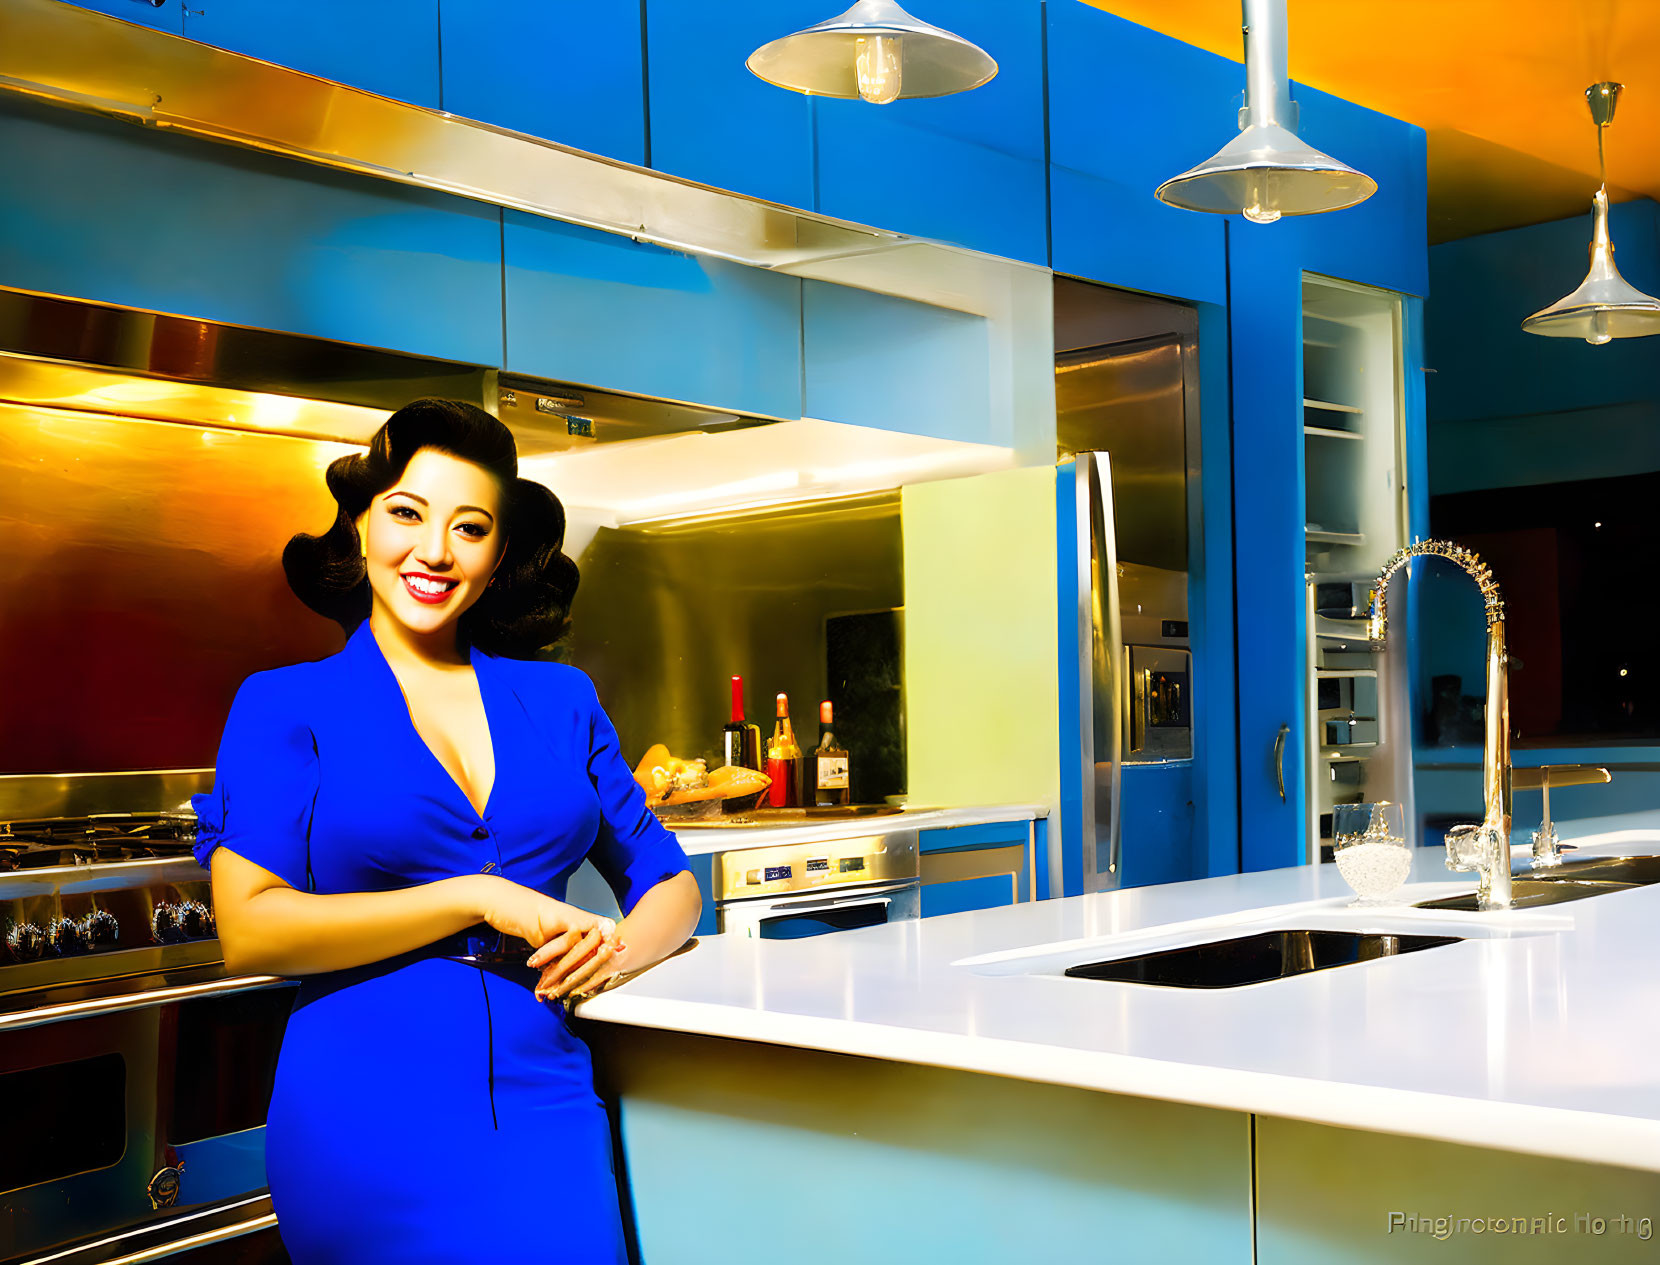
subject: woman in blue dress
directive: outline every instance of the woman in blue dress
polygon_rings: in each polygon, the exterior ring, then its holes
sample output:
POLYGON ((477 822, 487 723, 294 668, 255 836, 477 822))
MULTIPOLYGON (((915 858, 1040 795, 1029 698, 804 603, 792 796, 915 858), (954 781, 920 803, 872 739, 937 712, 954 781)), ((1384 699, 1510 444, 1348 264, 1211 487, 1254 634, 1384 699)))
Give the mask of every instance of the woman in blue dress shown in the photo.
POLYGON ((488 413, 457 401, 417 400, 391 416, 364 453, 335 460, 326 477, 341 510, 329 533, 291 540, 283 564, 298 596, 349 631, 345 649, 325 659, 254 673, 240 686, 224 729, 212 794, 197 796, 199 861, 210 866, 220 940, 230 969, 303 979, 283 1044, 266 1130, 268 1181, 283 1240, 297 1265, 625 1261, 607 1118, 595 1094, 589 1050, 568 1026, 563 1003, 661 959, 687 941, 701 900, 680 847, 648 810, 588 676, 569 666, 527 658, 562 633, 578 574, 563 550, 564 512, 548 489, 519 478, 512 435, 488 413), (610 882, 625 916, 619 924, 563 902, 567 880, 586 858, 610 882), (529 942, 529 962, 496 952, 505 936, 529 942))

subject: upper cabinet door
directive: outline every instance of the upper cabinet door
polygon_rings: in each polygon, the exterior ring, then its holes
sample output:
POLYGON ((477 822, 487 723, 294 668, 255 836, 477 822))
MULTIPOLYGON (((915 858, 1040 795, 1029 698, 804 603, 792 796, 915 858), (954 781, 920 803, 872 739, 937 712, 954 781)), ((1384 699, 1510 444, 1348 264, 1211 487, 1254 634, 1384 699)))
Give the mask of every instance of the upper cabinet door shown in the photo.
POLYGON ((1244 85, 1244 67, 1085 4, 1072 2, 1048 5, 1048 86, 1052 174, 1053 266, 1056 271, 1151 292, 1216 303, 1226 302, 1226 272, 1223 217, 1177 209, 1158 201, 1154 191, 1162 181, 1205 159, 1235 134, 1244 85))
POLYGON ((125 21, 158 29, 174 35, 181 34, 183 8, 180 0, 123 0, 68 0, 73 4, 107 14, 125 21))
POLYGON ((640 5, 627 0, 598 4, 551 4, 544 0, 442 0, 442 107, 449 112, 635 164, 645 163, 645 107, 640 5))
POLYGON ((823 20, 837 10, 837 0, 734 0, 712 5, 703 0, 646 0, 646 34, 650 139, 649 162, 656 169, 718 187, 804 209, 814 207, 814 162, 810 98, 760 80, 745 67, 746 58, 762 44, 823 20))
POLYGON ((939 98, 901 99, 885 106, 857 100, 815 99, 819 210, 827 214, 905 233, 936 238, 1005 257, 1046 265, 1048 258, 1045 171, 1042 7, 1033 0, 935 0, 933 11, 925 4, 911 6, 920 18, 939 24, 984 48, 998 62, 998 75, 980 88, 939 98))
POLYGON ((190 38, 386 96, 434 108, 440 108, 438 0, 331 0, 326 4, 295 4, 285 0, 194 0, 185 10, 184 34, 190 38))

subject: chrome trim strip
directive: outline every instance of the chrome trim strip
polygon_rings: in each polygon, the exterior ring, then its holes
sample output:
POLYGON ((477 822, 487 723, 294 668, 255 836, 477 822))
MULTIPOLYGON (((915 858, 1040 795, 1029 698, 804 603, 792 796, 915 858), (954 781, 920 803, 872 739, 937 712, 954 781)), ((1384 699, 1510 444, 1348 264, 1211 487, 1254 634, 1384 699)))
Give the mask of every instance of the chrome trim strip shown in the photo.
POLYGON ((48 1024, 153 1008, 210 997, 266 989, 290 983, 284 976, 256 975, 157 989, 138 993, 43 1006, 31 1010, 0 1015, 0 1033, 23 1030, 48 1024))
MULTIPOLYGON (((72 1261, 76 1256, 100 1248, 118 1244, 123 1240, 150 1234, 160 1227, 152 1223, 44 1256, 29 1259, 22 1265, 52 1265, 56 1262, 72 1261)), ((247 1206, 269 1202, 269 1196, 262 1194, 249 1198, 191 1212, 165 1223, 165 1226, 179 1225, 247 1206)), ((275 1214, 265 1214, 248 1222, 238 1224, 250 1227, 236 1232, 247 1233, 260 1228, 267 1217, 275 1225, 275 1214)), ((126 1261, 135 1261, 154 1258, 140 1254, 119 1258, 126 1261)), ((104 1261, 100 1265, 119 1265, 119 1261, 104 1261)), ((167 1247, 170 1252, 180 1245, 176 1243, 167 1247)), ((179 1242, 194 1243, 190 1238, 179 1242)))

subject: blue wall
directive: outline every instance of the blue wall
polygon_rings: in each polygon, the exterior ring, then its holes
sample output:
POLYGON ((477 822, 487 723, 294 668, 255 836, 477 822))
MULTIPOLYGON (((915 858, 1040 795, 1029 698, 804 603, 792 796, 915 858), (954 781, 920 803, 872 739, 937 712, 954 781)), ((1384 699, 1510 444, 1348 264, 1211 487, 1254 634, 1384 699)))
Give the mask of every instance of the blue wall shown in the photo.
MULTIPOLYGON (((1439 494, 1605 478, 1660 470, 1660 358, 1648 339, 1617 340, 1597 348, 1577 339, 1546 339, 1522 331, 1521 320, 1571 291, 1584 276, 1592 223, 1588 211, 1561 220, 1439 244, 1427 252, 1435 299, 1426 312, 1429 492, 1439 494)), ((1426 631, 1413 677, 1423 699, 1435 674, 1458 674, 1470 695, 1481 691, 1484 616, 1473 586, 1448 568, 1417 568, 1414 579, 1418 617, 1426 631)), ((1620 746, 1516 752, 1517 763, 1591 762, 1616 768, 1613 785, 1553 793, 1553 811, 1564 821, 1660 809, 1659 747, 1620 746)), ((1421 748, 1416 786, 1420 814, 1473 813, 1481 798, 1478 752, 1421 748)), ((1660 206, 1645 198, 1612 206, 1610 228, 1620 269, 1633 286, 1660 294, 1660 206)), ((1540 806, 1538 794, 1517 796, 1518 839, 1524 839, 1540 806)))

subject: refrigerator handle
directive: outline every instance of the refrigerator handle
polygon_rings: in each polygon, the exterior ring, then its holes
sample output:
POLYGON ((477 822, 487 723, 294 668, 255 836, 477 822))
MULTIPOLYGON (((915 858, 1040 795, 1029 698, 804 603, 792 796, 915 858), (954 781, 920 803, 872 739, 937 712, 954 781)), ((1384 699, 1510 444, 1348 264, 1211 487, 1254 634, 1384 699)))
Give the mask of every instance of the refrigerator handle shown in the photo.
POLYGON ((1110 457, 1106 452, 1085 452, 1078 454, 1079 504, 1088 506, 1090 593, 1092 712, 1096 760, 1108 764, 1105 804, 1100 804, 1102 786, 1098 774, 1095 779, 1097 840, 1104 836, 1109 851, 1105 871, 1112 886, 1117 886, 1121 876, 1121 802, 1125 717, 1124 695, 1127 682, 1122 666, 1124 651, 1118 579, 1118 565, 1110 457))

